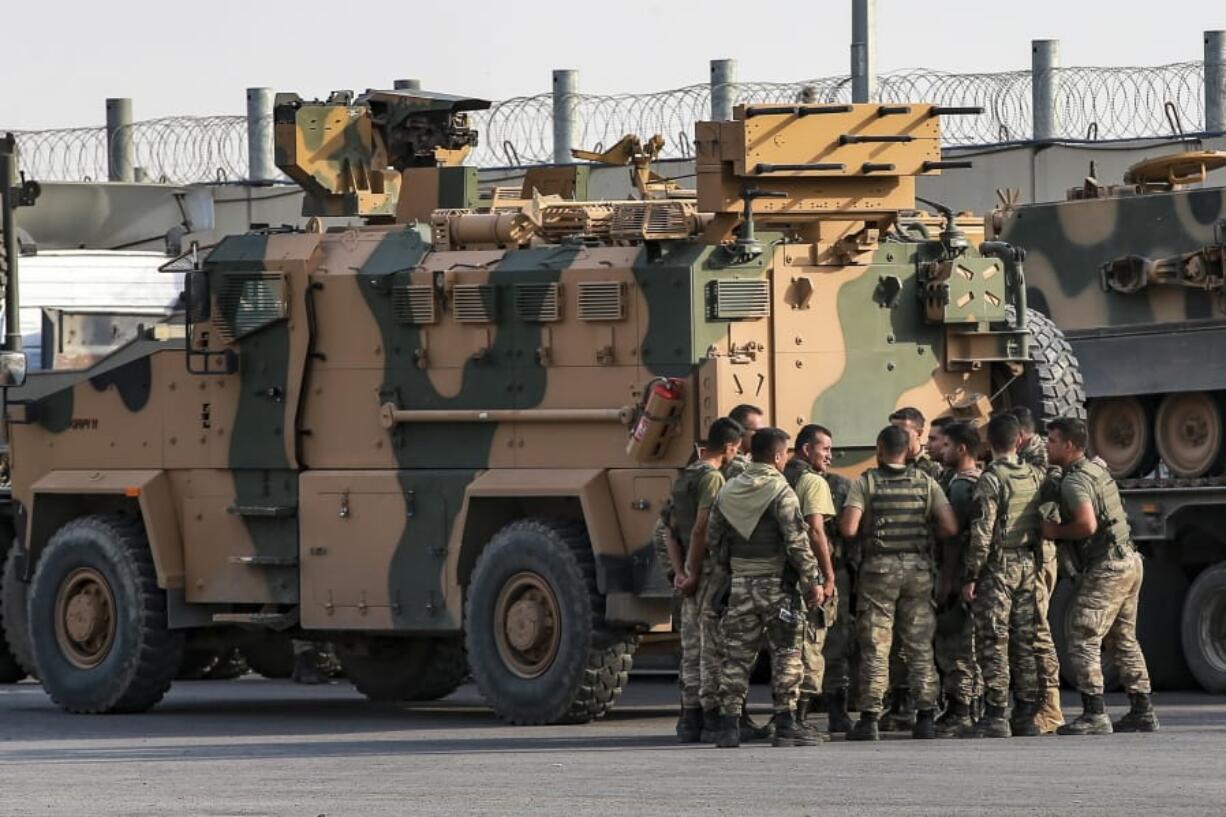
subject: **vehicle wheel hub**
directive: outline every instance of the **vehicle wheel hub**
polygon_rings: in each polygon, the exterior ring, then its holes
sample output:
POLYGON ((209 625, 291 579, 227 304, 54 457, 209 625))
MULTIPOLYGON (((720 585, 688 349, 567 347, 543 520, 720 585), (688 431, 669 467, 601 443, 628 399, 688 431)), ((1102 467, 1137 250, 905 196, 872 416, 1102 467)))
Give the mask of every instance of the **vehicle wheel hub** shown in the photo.
POLYGON ((116 630, 114 597, 104 577, 93 568, 79 568, 71 573, 62 584, 57 596, 55 625, 57 640, 62 653, 75 666, 84 669, 95 667, 105 659, 113 644, 116 630))
POLYGON ((560 639, 560 608, 552 589, 544 578, 534 573, 524 572, 511 577, 500 592, 495 607, 495 633, 498 650, 505 663, 515 674, 525 678, 536 678, 547 670, 556 656, 560 639))

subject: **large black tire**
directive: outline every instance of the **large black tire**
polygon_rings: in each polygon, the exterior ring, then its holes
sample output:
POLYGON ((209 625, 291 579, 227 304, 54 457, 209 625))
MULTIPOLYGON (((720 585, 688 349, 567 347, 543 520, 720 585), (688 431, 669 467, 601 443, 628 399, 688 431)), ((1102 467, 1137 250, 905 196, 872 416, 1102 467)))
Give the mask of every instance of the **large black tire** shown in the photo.
POLYGON ((140 520, 123 514, 85 516, 68 522, 55 533, 42 554, 30 586, 30 632, 39 678, 52 700, 68 711, 79 713, 145 712, 163 698, 182 662, 184 636, 168 629, 165 591, 158 589, 152 556, 140 520), (105 645, 82 660, 83 647, 72 657, 72 639, 61 633, 72 631, 72 603, 64 605, 59 596, 74 587, 86 587, 97 592, 71 595, 71 599, 98 598, 98 592, 110 593, 110 601, 90 604, 97 612, 90 619, 103 623, 90 631, 107 630, 112 634, 99 640, 105 645))
POLYGON ((241 655, 251 670, 267 678, 277 680, 288 679, 292 676, 295 662, 292 639, 287 635, 273 633, 265 636, 254 642, 243 645, 240 649, 241 655))
MULTIPOLYGON (((1073 674, 1068 652, 1072 607, 1071 603, 1075 592, 1073 583, 1062 577, 1057 583, 1051 598, 1048 614, 1049 623, 1060 666, 1060 675, 1069 687, 1076 688, 1076 680, 1073 674)), ((1111 657, 1104 651, 1102 662, 1102 669, 1105 691, 1110 692, 1118 691, 1121 687, 1120 676, 1111 657)))
POLYGON ((462 684, 468 675, 468 666, 462 642, 457 639, 405 639, 382 638, 371 640, 359 648, 339 648, 338 653, 344 672, 358 690, 370 700, 381 702, 428 701, 446 697, 462 684))
POLYGON ((1033 309, 1027 309, 1027 320, 1030 333, 1029 355, 1031 363, 1022 375, 1012 381, 1007 391, 1007 400, 1010 405, 1025 405, 1033 411, 1040 430, 1051 420, 1063 416, 1086 419, 1084 383, 1079 365, 1070 345, 1060 329, 1047 317, 1033 309))
MULTIPOLYGON (((10 647, 5 625, 4 603, 0 600, 0 684, 16 683, 26 677, 27 671, 10 647)), ((0 577, 0 593, 6 584, 6 578, 10 571, 10 556, 15 551, 10 537, 7 541, 0 541, 0 577)), ((28 638, 22 638, 24 616, 21 616, 14 629, 15 638, 28 643, 28 638)))
POLYGON ((1184 690, 1196 688, 1196 681, 1189 669, 1182 643, 1182 609, 1190 585, 1182 567, 1175 562, 1164 562, 1150 559, 1144 562, 1144 579, 1140 593, 1137 634, 1153 687, 1158 690, 1184 690))
POLYGON ((466 644, 474 678, 484 698, 501 718, 515 724, 582 723, 603 716, 612 706, 627 681, 638 639, 634 634, 608 628, 604 620, 604 597, 597 591, 594 558, 583 525, 569 521, 526 519, 507 524, 488 544, 475 566, 466 601, 466 644), (558 621, 546 629, 556 634, 556 644, 526 673, 522 660, 517 671, 506 643, 512 637, 504 623, 495 623, 501 593, 525 581, 552 595, 558 621))
POLYGON ((1189 669, 1196 680, 1205 691, 1213 693, 1226 693, 1226 563, 1219 563, 1206 569, 1193 581, 1183 604, 1182 619, 1182 643, 1189 669))

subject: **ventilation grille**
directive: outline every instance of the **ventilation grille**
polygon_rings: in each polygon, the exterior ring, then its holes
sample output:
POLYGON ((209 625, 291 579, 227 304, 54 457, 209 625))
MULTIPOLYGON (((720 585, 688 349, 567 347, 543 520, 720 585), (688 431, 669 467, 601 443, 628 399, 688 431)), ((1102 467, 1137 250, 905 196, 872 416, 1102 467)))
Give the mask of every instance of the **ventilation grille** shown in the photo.
POLYGON ((225 342, 230 342, 284 318, 286 314, 285 283, 280 276, 273 274, 231 274, 225 276, 218 298, 220 317, 218 329, 225 342))
POLYGON ((748 320, 768 317, 770 313, 770 305, 769 282, 764 279, 734 279, 711 281, 708 285, 708 318, 723 320, 748 320))
POLYGON ((648 240, 681 239, 693 235, 697 223, 695 206, 690 203, 675 201, 658 201, 618 205, 614 210, 609 227, 610 238, 617 240, 648 240))
POLYGON ((396 319, 400 324, 415 325, 433 324, 437 320, 435 299, 433 287, 428 284, 405 284, 396 286, 392 290, 393 308, 396 319))
POLYGON ((544 206, 540 212, 540 224, 539 233, 549 241, 556 242, 572 236, 607 237, 613 210, 611 206, 603 204, 565 202, 544 206))
POLYGON ((582 282, 578 284, 578 316, 581 320, 592 321, 616 321, 625 319, 625 287, 622 282, 611 281, 607 282, 582 282))
POLYGON ((561 320, 561 300, 560 285, 556 283, 529 283, 514 285, 514 303, 516 316, 519 320, 527 322, 551 322, 561 320))
POLYGON ((496 319, 495 287, 489 284, 456 284, 453 289, 452 295, 453 303, 453 314, 455 321, 463 323, 490 323, 496 319))

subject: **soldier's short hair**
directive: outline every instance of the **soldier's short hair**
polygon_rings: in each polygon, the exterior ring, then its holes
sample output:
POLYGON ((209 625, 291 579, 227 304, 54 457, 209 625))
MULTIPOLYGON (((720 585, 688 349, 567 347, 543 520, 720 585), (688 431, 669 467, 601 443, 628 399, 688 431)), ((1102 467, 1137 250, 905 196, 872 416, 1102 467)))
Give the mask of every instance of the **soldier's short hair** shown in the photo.
POLYGON ((833 435, 830 430, 819 424, 807 424, 798 433, 795 439, 795 448, 798 452, 804 446, 815 443, 819 434, 827 436, 833 440, 833 435))
POLYGON ((1059 417, 1047 422, 1047 432, 1059 432, 1064 439, 1069 442, 1077 449, 1085 450, 1088 443, 1088 431, 1085 422, 1077 418, 1067 417, 1059 417))
POLYGON ((1021 428, 1017 418, 1008 413, 1000 413, 992 417, 988 424, 987 434, 989 443, 994 452, 1007 452, 1015 449, 1020 438, 1021 428))
POLYGON ((790 435, 781 429, 773 427, 765 427, 757 431, 754 435, 751 442, 751 456, 753 461, 769 463, 773 460, 776 454, 781 448, 786 450, 790 435))
POLYGON ((958 422, 957 419, 951 416, 945 415, 933 419, 930 424, 932 429, 945 429, 949 426, 958 422))
POLYGON ((754 415, 763 417, 764 413, 762 409, 752 404, 739 404, 730 411, 728 416, 744 428, 747 424, 748 418, 754 415))
POLYGON ((1010 408, 1007 413, 1016 418, 1020 426, 1023 433, 1029 434, 1036 432, 1036 423, 1034 415, 1029 407, 1023 405, 1019 405, 1010 408))
POLYGON ((707 447, 711 449, 720 449, 730 444, 739 444, 744 433, 743 427, 734 420, 728 417, 720 417, 715 420, 709 428, 706 439, 707 447))
POLYGON ((980 445, 980 438, 978 432, 970 423, 962 422, 952 422, 945 427, 944 431, 952 446, 965 446, 971 455, 977 455, 980 445))
POLYGON ((886 457, 896 457, 905 454, 909 447, 910 438, 905 430, 895 425, 887 425, 877 436, 877 446, 886 457))
POLYGON ((920 431, 924 429, 926 420, 922 412, 915 407, 907 406, 898 409, 890 414, 888 419, 891 423, 902 421, 906 421, 920 431))

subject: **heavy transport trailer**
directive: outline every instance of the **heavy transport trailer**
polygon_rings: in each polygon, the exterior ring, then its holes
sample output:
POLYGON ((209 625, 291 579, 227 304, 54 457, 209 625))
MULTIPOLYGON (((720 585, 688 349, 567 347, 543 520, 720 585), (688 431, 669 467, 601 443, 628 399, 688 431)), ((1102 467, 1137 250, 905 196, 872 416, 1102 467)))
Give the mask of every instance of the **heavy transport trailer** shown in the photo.
POLYGON ((731 121, 697 124, 698 190, 687 198, 637 167, 641 200, 580 202, 524 188, 518 200, 479 210, 474 171, 459 164, 478 138, 466 119, 483 101, 406 90, 335 95, 319 103, 281 94, 275 112, 278 165, 308 190, 305 230, 257 230, 171 264, 185 273, 185 339, 140 337, 83 372, 36 373, 5 391, 17 536, 6 569, 5 627, 55 702, 74 712, 140 711, 157 704, 172 680, 186 638, 277 632, 333 642, 347 676, 373 700, 426 700, 446 695, 469 674, 498 715, 516 724, 588 720, 608 712, 624 684, 639 637, 671 630, 672 595, 649 542, 655 519, 706 425, 746 401, 790 433, 815 420, 837 428, 841 469, 854 472, 871 460, 875 436, 892 408, 914 404, 927 414, 982 418, 996 406, 1022 400, 1044 416, 1080 410, 1078 377, 1057 330, 1025 307, 1021 253, 1001 242, 974 242, 949 210, 927 228, 913 212, 915 177, 949 169, 940 157, 940 117, 972 113, 925 105, 743 105, 731 121), (361 216, 366 226, 327 229, 329 216, 361 216))
MULTIPOLYGON (((1061 328, 1080 364, 1087 401, 1092 450, 1104 458, 1119 482, 1134 537, 1147 558, 1138 630, 1155 683, 1160 689, 1199 686, 1211 692, 1226 692, 1226 362, 1226 303, 1223 299, 1226 188, 1207 186, 1209 172, 1226 165, 1226 153, 1198 151, 1148 159, 1132 167, 1119 184, 1105 184, 1094 172, 1070 190, 1066 201, 1017 205, 1009 195, 988 222, 989 234, 1027 247, 1027 303, 1061 328)), ((1060 587, 1052 612, 1057 635, 1067 628, 1066 601, 1072 589, 1060 587)))

